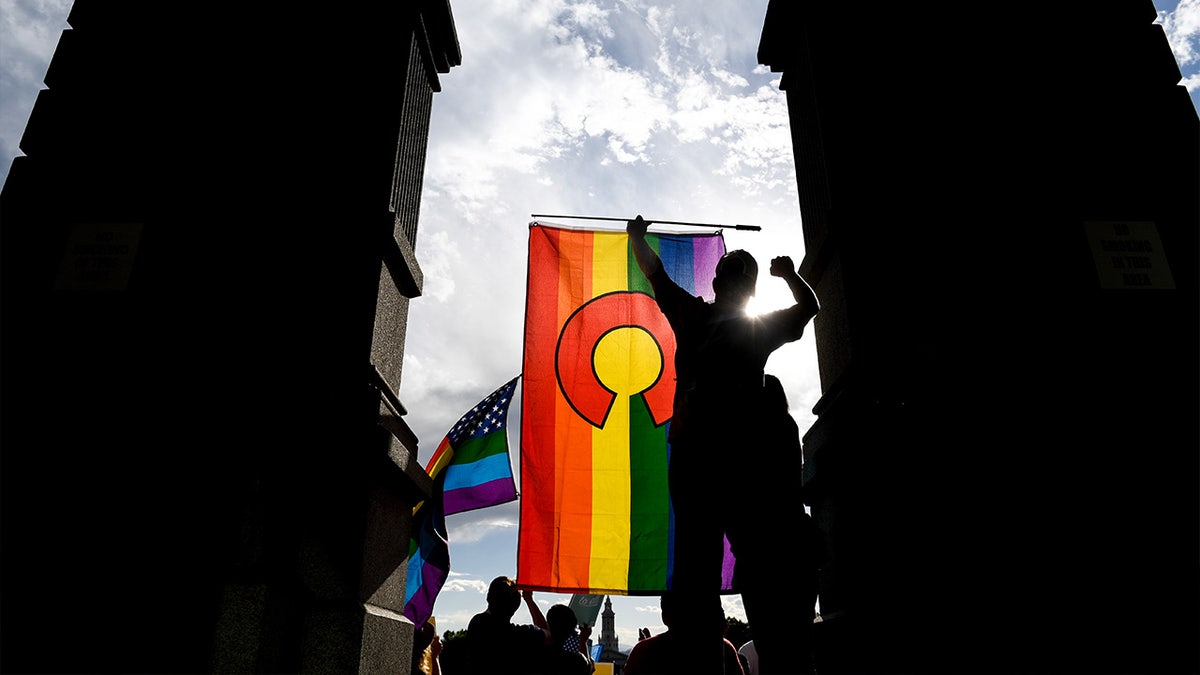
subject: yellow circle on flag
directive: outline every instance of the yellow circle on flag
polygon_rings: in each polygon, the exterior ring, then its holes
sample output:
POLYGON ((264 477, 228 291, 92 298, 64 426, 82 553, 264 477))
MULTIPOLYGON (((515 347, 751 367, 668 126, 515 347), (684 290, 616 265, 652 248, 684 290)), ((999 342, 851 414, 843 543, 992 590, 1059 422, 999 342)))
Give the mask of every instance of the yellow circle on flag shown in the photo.
POLYGON ((593 367, 600 382, 606 387, 620 396, 631 396, 647 390, 657 381, 662 371, 663 357, 658 344, 651 334, 642 327, 626 326, 608 332, 597 343, 593 352, 593 367))

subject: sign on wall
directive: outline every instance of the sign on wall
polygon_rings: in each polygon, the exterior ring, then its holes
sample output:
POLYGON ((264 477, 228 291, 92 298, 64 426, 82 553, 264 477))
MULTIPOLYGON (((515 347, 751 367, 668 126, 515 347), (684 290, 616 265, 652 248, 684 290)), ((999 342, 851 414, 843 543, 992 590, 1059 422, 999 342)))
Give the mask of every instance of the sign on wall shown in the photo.
POLYGON ((1154 222, 1142 221, 1093 221, 1084 223, 1097 269, 1100 287, 1106 289, 1175 289, 1172 275, 1154 222))
POLYGON ((127 289, 142 230, 142 223, 76 223, 72 227, 60 265, 55 284, 55 290, 80 291, 122 291, 127 289))

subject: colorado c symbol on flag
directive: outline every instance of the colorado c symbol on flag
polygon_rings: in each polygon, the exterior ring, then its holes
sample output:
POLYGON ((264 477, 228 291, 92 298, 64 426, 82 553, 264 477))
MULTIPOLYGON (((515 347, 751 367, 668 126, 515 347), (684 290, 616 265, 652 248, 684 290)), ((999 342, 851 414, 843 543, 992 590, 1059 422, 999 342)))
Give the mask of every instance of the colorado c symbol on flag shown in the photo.
POLYGON ((603 428, 617 396, 643 395, 655 425, 661 425, 671 417, 674 375, 674 361, 665 355, 674 353, 675 341, 673 331, 651 296, 641 292, 617 291, 594 298, 576 310, 564 324, 556 350, 555 364, 558 382, 564 396, 573 409, 594 427, 603 428))

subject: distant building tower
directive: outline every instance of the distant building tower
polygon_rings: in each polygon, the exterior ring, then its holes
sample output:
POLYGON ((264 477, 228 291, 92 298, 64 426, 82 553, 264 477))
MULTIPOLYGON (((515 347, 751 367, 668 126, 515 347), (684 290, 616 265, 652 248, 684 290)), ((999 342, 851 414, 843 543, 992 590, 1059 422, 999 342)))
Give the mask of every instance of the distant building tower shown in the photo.
POLYGON ((598 662, 605 662, 614 664, 614 673, 618 675, 622 673, 627 654, 619 652, 619 642, 615 630, 615 615, 610 598, 606 597, 604 607, 601 616, 601 630, 599 643, 604 647, 598 662))
POLYGON ((602 627, 600 641, 606 650, 618 651, 618 641, 615 631, 615 613, 612 607, 611 599, 606 597, 604 607, 602 614, 602 627))

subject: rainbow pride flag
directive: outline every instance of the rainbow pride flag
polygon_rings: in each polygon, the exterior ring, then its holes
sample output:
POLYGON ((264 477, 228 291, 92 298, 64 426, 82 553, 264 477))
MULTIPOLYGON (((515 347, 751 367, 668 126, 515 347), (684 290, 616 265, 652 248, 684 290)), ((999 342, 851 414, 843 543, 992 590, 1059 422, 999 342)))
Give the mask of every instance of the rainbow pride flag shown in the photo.
MULTIPOLYGON (((671 509, 667 485, 669 445, 666 441, 674 391, 674 333, 653 299, 651 287, 636 264, 625 232, 571 229, 534 222, 530 225, 521 418, 521 495, 517 581, 522 587, 555 592, 627 595, 658 594, 670 587, 673 555, 671 509)), ((702 234, 650 234, 647 238, 674 281, 691 292, 711 301, 715 266, 726 247, 718 232, 702 234)), ((723 585, 729 589, 732 573, 732 557, 727 550, 723 585)))
POLYGON ((445 515, 450 515, 513 501, 517 495, 508 452, 507 433, 507 415, 519 375, 493 392, 460 418, 453 428, 445 436, 426 465, 426 471, 433 478, 444 477, 443 507, 445 515))
POLYGON ((414 506, 408 558, 404 615, 416 625, 422 624, 432 616, 435 602, 450 573, 450 558, 445 516, 513 501, 517 496, 508 453, 507 416, 519 375, 491 393, 463 415, 445 436, 425 468, 434 483, 431 498, 414 506))

